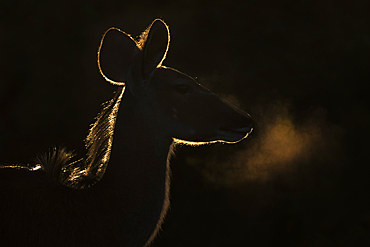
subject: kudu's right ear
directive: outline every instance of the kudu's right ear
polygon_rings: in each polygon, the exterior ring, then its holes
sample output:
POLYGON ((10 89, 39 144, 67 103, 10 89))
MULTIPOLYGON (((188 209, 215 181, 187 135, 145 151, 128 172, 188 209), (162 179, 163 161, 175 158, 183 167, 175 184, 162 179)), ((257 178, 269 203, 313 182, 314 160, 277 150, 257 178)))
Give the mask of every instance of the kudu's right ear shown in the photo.
POLYGON ((153 70, 161 65, 166 56, 169 46, 170 39, 170 35, 168 27, 161 19, 155 19, 149 28, 148 36, 143 48, 142 68, 143 78, 145 81, 153 70))
POLYGON ((124 85, 127 80, 127 76, 129 68, 133 61, 134 55, 140 51, 135 41, 127 34, 119 29, 112 27, 105 32, 101 40, 98 52, 98 56, 97 63, 98 61, 99 70, 102 75, 106 80, 115 85, 124 85))

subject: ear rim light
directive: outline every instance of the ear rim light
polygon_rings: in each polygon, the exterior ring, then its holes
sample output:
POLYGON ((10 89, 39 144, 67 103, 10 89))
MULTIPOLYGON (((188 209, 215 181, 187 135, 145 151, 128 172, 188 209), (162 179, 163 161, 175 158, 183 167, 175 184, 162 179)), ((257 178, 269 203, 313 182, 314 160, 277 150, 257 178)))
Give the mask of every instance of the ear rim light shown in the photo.
POLYGON ((98 50, 97 57, 97 62, 100 74, 102 75, 104 79, 113 85, 120 86, 125 86, 126 84, 125 82, 121 82, 112 80, 105 75, 101 67, 100 58, 101 49, 106 35, 110 30, 115 30, 120 32, 126 35, 135 42, 136 46, 137 44, 137 42, 128 34, 118 28, 114 27, 112 27, 105 31, 105 32, 102 37, 98 50))

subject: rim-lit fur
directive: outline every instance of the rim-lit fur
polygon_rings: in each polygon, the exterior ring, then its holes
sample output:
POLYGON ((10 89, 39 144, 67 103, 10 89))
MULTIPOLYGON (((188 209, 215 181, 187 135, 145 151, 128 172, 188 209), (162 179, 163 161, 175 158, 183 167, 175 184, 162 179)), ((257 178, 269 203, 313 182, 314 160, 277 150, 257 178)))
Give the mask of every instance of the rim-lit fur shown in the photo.
POLYGON ((170 39, 168 26, 161 20, 157 19, 135 41, 131 36, 116 28, 109 28, 103 36, 98 52, 98 65, 100 73, 109 82, 118 87, 111 100, 106 103, 93 124, 85 141, 87 155, 77 160, 73 160, 77 155, 64 147, 54 148, 37 156, 32 164, 22 165, 0 165, 0 196, 3 200, 0 204, 0 246, 89 246, 148 246, 157 235, 169 207, 170 173, 169 161, 173 153, 175 144, 198 145, 220 141, 228 143, 234 143, 246 137, 252 130, 250 116, 227 103, 199 84, 191 77, 179 71, 162 65, 168 51, 170 39))

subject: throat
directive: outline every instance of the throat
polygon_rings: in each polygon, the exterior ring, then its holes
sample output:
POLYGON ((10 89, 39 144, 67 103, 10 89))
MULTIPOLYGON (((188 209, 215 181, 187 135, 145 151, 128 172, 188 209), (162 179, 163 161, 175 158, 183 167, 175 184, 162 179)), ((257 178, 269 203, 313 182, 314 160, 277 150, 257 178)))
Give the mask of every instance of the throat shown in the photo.
POLYGON ((121 104, 118 114, 113 139, 113 143, 111 157, 111 161, 122 160, 124 163, 128 162, 128 164, 136 163, 155 163, 157 162, 166 164, 167 158, 172 142, 172 138, 166 136, 163 132, 163 128, 154 119, 150 119, 152 114, 147 114, 144 110, 139 108, 137 103, 133 97, 129 92, 126 92, 121 104))

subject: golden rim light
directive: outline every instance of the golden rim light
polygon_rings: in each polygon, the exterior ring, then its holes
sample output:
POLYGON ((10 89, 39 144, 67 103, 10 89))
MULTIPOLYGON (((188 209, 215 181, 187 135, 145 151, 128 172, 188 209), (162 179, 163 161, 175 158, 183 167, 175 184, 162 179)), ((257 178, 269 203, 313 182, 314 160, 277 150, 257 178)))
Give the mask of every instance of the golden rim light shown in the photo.
MULTIPOLYGON (((107 77, 104 73, 101 66, 100 60, 100 56, 101 50, 106 34, 111 30, 115 30, 120 32, 125 35, 129 38, 134 42, 138 49, 142 50, 143 46, 143 44, 141 44, 141 45, 128 34, 120 29, 115 27, 111 27, 103 34, 98 50, 97 62, 100 74, 102 75, 105 80, 114 85, 119 86, 125 86, 125 82, 115 81, 107 77)), ((165 23, 160 19, 155 19, 151 24, 143 33, 144 34, 148 35, 149 32, 151 28, 156 21, 160 21, 166 28, 168 37, 166 49, 163 56, 161 60, 157 66, 157 68, 161 67, 164 60, 165 60, 167 53, 169 49, 170 39, 170 34, 168 25, 165 23)))

